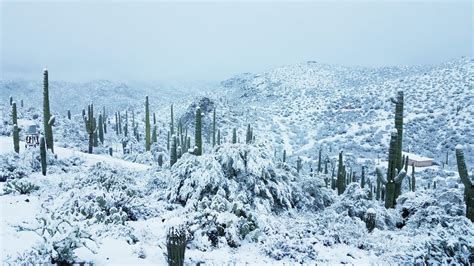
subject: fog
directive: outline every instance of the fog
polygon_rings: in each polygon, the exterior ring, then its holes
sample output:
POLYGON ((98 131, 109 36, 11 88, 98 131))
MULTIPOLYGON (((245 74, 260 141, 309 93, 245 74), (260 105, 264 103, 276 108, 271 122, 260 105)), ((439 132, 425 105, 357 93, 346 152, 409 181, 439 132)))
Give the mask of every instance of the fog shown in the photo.
POLYGON ((98 3, 88 2, 23 2, 1 1, 1 79, 41 79, 42 68, 48 67, 52 80, 82 81, 96 79, 108 79, 120 81, 219 81, 243 72, 259 72, 283 65, 293 64, 311 60, 332 64, 356 66, 419 65, 435 64, 473 54, 472 2, 423 1, 413 2, 404 1, 392 2, 289 2, 272 3, 266 2, 253 3, 247 2, 142 2, 138 3, 110 1, 98 3))

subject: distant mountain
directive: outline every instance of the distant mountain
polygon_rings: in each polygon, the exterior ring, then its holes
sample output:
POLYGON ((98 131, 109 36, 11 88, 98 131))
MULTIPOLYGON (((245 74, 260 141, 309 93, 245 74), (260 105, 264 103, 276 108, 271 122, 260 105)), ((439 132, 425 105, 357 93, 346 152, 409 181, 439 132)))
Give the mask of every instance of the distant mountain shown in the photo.
MULTIPOLYGON (((474 119, 474 61, 468 57, 436 66, 418 67, 397 67, 375 68, 342 67, 312 62, 283 67, 259 74, 246 73, 221 82, 221 86, 227 89, 233 100, 229 116, 234 117, 240 113, 246 115, 242 124, 249 122, 258 128, 255 132, 259 132, 272 142, 278 150, 286 149, 295 155, 314 156, 322 143, 326 148, 337 147, 346 151, 369 157, 376 153, 385 154, 388 141, 389 128, 393 128, 393 116, 394 106, 389 100, 399 90, 405 90, 405 122, 404 143, 405 149, 442 160, 447 150, 453 154, 455 145, 459 143, 467 145, 470 150, 474 149, 474 134, 472 130, 474 119)), ((471 163, 474 158, 471 151, 471 163)))

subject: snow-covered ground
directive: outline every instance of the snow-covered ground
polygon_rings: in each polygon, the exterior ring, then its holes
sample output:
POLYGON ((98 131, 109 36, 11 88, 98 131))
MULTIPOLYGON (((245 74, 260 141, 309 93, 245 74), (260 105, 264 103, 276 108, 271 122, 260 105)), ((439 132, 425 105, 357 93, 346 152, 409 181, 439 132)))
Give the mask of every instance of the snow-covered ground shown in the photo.
MULTIPOLYGON (((13 152, 9 103, 0 103, 0 179, 6 178, 9 182, 0 182, 0 260, 7 264, 51 262, 51 259, 93 263, 97 265, 118 264, 166 264, 166 234, 170 227, 183 226, 188 232, 186 263, 229 264, 384 264, 388 263, 467 264, 474 262, 474 226, 465 216, 465 204, 454 157, 454 145, 463 144, 469 173, 474 162, 474 138, 471 128, 474 121, 474 64, 472 59, 464 58, 438 66, 369 69, 332 66, 312 62, 275 69, 264 73, 239 75, 223 82, 220 86, 200 90, 193 88, 188 96, 185 89, 164 89, 154 94, 155 86, 134 90, 124 84, 102 81, 80 84, 52 81, 50 98, 56 119, 54 127, 55 154, 48 153, 48 171, 46 177, 41 175, 38 149, 26 149, 21 141, 19 155, 13 152), (366 184, 361 188, 361 168, 365 167, 366 180, 375 186, 375 166, 386 166, 390 131, 393 127, 394 106, 389 100, 399 88, 405 91, 404 150, 412 157, 434 158, 435 166, 416 169, 416 192, 409 191, 408 177, 402 184, 402 192, 395 209, 385 209, 383 202, 377 200, 366 184), (167 144, 170 113, 166 100, 174 103, 175 127, 181 122, 194 143, 194 109, 199 105, 204 112, 203 125, 204 155, 196 156, 186 153, 170 168, 167 144), (106 107, 108 133, 92 154, 87 154, 88 138, 80 110, 90 99, 81 95, 76 102, 70 88, 85 87, 98 98, 97 114, 106 107), (349 184, 344 194, 339 195, 324 183, 330 181, 339 150, 343 150, 346 167, 356 174, 356 181, 349 184), (158 140, 147 153, 144 143, 144 96, 150 95, 152 113, 156 113, 158 140), (212 111, 215 107, 217 111, 217 127, 221 130, 222 144, 216 148, 211 146, 212 111), (122 126, 126 123, 125 110, 128 115, 128 136, 115 132, 115 114, 121 112, 122 126), (328 174, 316 173, 320 148, 323 160, 328 160, 328 174), (365 223, 368 213, 376 214, 376 228, 369 233, 365 223), (248 123, 252 127, 255 140, 253 144, 244 144, 248 123), (140 135, 138 140, 132 134, 131 116, 132 112, 140 135), (239 143, 230 145, 233 127, 237 130, 239 143), (302 158, 302 169, 298 172, 295 165, 298 158, 302 158), (130 152, 124 153, 121 146, 125 141, 130 152), (72 118, 68 119, 65 112, 72 109, 72 118), (114 156, 107 155, 110 147, 114 156), (281 161, 285 150, 286 162, 281 161)), ((39 82, 0 81, 0 91, 11 94, 16 102, 23 98, 25 105, 18 110, 20 128, 32 123, 42 125, 42 113, 38 98, 31 101, 25 97, 39 82)))

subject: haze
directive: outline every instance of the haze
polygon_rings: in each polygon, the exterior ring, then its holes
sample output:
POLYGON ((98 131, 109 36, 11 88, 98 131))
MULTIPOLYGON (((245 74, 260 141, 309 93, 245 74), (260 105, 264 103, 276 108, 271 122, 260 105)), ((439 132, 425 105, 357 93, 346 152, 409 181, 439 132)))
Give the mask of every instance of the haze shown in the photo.
POLYGON ((1 79, 31 79, 40 80, 42 69, 47 66, 53 80, 82 81, 96 79, 108 79, 120 81, 134 80, 219 81, 243 72, 259 72, 283 65, 299 63, 310 60, 333 64, 355 66, 418 65, 435 64, 473 54, 472 2, 375 2, 287 2, 273 3, 227 2, 223 3, 203 2, 99 2, 23 2, 1 1, 1 79))

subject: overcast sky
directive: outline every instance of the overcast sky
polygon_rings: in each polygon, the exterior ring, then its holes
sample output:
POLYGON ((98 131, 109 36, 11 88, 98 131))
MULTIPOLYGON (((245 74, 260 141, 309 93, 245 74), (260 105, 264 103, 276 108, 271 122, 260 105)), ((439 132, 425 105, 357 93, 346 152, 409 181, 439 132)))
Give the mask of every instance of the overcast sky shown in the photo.
POLYGON ((78 81, 97 79, 109 79, 121 81, 144 80, 218 81, 243 72, 260 72, 279 66, 313 60, 330 64, 371 66, 394 65, 415 65, 435 64, 464 56, 473 56, 473 5, 471 1, 457 2, 438 1, 342 2, 255 3, 245 2, 214 3, 210 2, 131 2, 104 1, 100 3, 86 2, 18 2, 1 0, 1 79, 41 79, 42 68, 47 67, 50 71, 51 79, 78 81))

